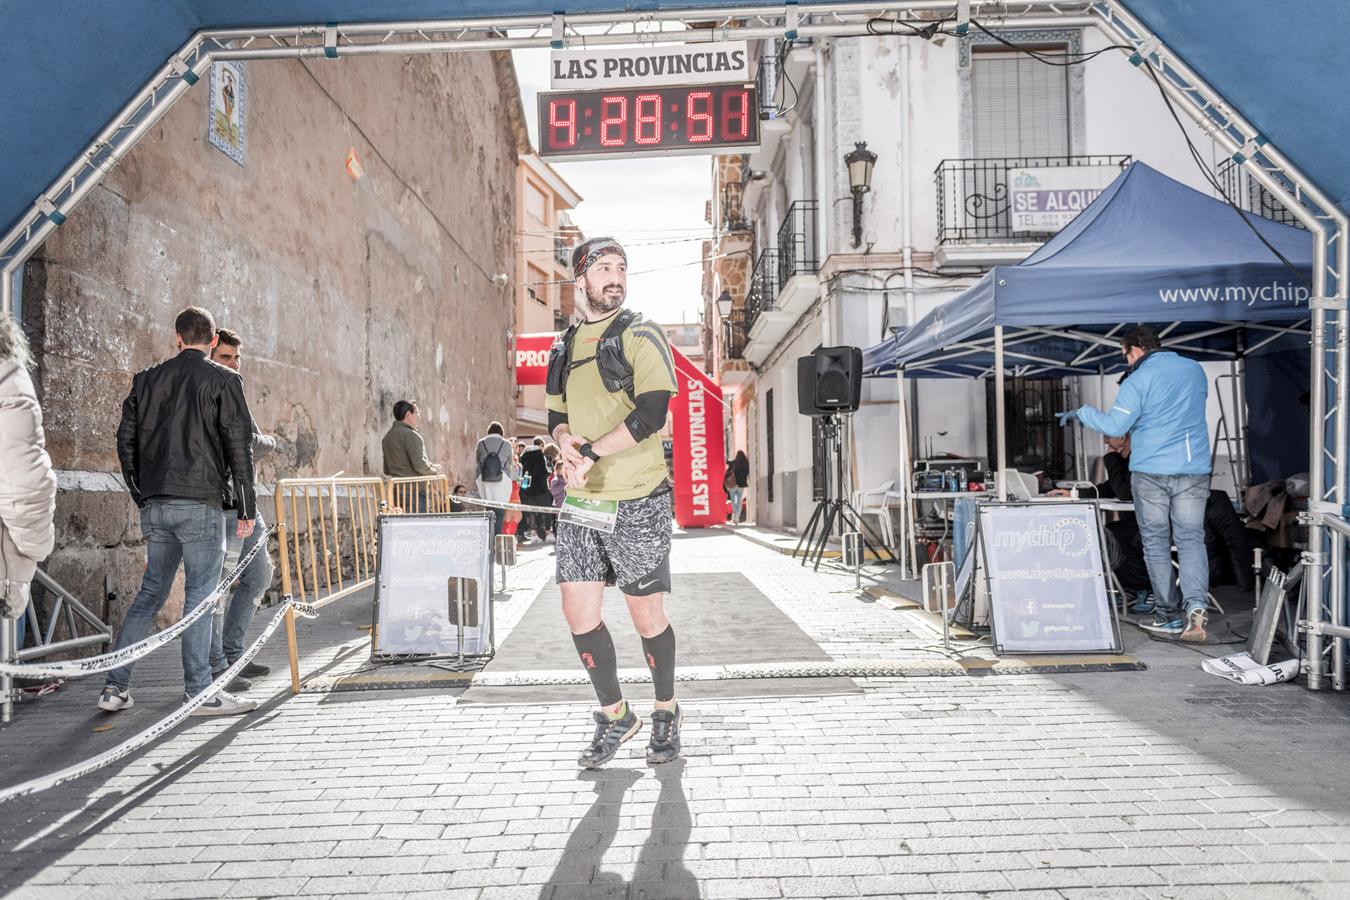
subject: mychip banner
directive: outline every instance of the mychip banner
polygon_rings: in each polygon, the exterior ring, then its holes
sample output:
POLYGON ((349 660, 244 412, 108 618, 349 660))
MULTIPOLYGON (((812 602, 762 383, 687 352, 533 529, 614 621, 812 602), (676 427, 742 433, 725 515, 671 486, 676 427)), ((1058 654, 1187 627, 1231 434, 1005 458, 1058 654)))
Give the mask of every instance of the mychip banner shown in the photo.
POLYGON ((979 511, 979 535, 982 557, 989 579, 995 652, 1024 653, 1114 651, 1119 649, 1109 603, 1096 508, 1089 503, 983 504, 979 511))

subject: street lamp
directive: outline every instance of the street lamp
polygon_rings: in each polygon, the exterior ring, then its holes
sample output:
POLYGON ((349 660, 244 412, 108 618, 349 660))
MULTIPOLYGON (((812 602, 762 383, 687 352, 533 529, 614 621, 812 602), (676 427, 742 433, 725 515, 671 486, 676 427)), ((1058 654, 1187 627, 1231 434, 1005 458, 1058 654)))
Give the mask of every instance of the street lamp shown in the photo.
POLYGON ((733 307, 733 300, 729 292, 723 290, 716 301, 717 308, 721 319, 725 319, 729 318, 733 307))
POLYGON ((877 158, 876 154, 868 150, 865 142, 855 142, 855 149, 845 155, 844 159, 848 172, 853 204, 853 247, 859 247, 862 239, 862 195, 870 191, 873 169, 877 158))

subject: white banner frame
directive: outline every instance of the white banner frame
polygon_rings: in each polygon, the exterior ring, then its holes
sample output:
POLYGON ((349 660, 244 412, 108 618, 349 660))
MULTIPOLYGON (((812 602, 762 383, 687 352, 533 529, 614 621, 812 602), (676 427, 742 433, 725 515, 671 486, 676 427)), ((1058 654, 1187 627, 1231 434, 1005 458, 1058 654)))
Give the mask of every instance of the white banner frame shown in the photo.
MULTIPOLYGON (((1115 606, 1111 599, 1112 586, 1107 570, 1109 558, 1104 542, 1100 506, 1096 502, 1080 500, 1059 501, 985 502, 977 505, 976 547, 970 552, 978 553, 988 594, 991 643, 997 656, 1020 655, 1119 654, 1123 648, 1115 606), (1057 572, 1073 570, 1073 560, 1081 557, 1086 564, 1077 567, 1091 582, 1091 596, 1059 601, 1059 605, 1085 601, 1098 605, 1096 625, 1099 642, 1109 639, 1108 646, 1065 646, 1061 643, 1035 646, 1036 636, 1017 634, 1011 626, 1017 620, 1013 605, 1024 600, 1038 602, 1037 598, 1010 598, 1008 582, 1039 580, 1046 585, 1054 584, 1057 572), (1054 561, 1067 563, 1034 579, 1006 577, 991 561, 987 525, 992 515, 1004 510, 1032 510, 1065 520, 1072 519, 1075 527, 1081 526, 1084 531, 1082 538, 1072 538, 1057 548, 1064 559, 1054 561)), ((1080 573, 1076 580, 1085 580, 1080 573)), ((1024 553, 1025 547, 1015 552, 1024 553)))
POLYGON ((371 661, 388 663, 415 660, 491 658, 495 653, 495 618, 493 614, 492 515, 479 513, 380 515, 377 530, 379 540, 372 621, 371 661), (413 539, 427 541, 446 540, 445 553, 437 555, 434 547, 416 557, 422 562, 433 561, 437 571, 419 574, 415 583, 394 584, 394 579, 402 577, 391 550, 398 544, 392 531, 408 531, 421 528, 428 534, 413 539), (448 583, 451 578, 463 578, 478 583, 479 625, 462 628, 463 616, 450 616, 448 583), (401 628, 419 632, 403 641, 391 638, 401 628), (448 530, 447 525, 462 534, 436 535, 431 532, 448 530), (430 636, 440 634, 439 641, 430 636))

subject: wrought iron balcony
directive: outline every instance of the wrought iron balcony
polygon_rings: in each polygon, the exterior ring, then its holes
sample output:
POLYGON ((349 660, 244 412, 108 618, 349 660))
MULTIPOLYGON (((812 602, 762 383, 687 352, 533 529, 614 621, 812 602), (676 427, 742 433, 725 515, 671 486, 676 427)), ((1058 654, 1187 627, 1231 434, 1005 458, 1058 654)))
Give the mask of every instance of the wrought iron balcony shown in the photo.
POLYGON ((1240 165, 1228 158, 1220 163, 1215 173, 1226 197, 1240 208, 1268 219, 1301 228, 1305 227, 1299 220, 1277 197, 1258 182, 1240 165))
POLYGON ((1043 241, 1054 232, 1036 233, 1014 231, 1012 227, 1009 173, 1011 169, 1092 166, 1111 166, 1124 169, 1132 158, 1127 155, 958 159, 943 160, 935 171, 937 199, 937 227, 939 243, 993 241, 1043 241))
POLYGON ((727 182, 722 185, 722 192, 720 209, 721 213, 720 229, 725 233, 748 231, 750 226, 744 207, 744 189, 745 185, 741 182, 727 182))
POLYGON ((761 252, 755 262, 745 306, 745 329, 747 333, 753 326, 755 321, 764 310, 772 308, 778 293, 778 259, 776 250, 768 249, 761 252))
POLYGON ((744 358, 744 351, 748 338, 747 309, 743 308, 733 308, 728 316, 722 320, 722 359, 727 360, 738 360, 744 358))
POLYGON ((778 285, 780 289, 796 275, 817 273, 820 264, 817 243, 817 219, 818 205, 815 200, 802 200, 791 204, 780 226, 777 236, 778 270, 778 285))

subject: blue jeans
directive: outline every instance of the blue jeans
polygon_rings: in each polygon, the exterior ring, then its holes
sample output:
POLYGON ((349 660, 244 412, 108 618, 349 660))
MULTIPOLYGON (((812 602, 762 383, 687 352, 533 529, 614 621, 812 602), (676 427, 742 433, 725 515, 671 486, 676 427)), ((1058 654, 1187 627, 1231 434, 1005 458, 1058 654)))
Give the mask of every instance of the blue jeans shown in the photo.
MULTIPOLYGON (((260 549, 240 575, 227 603, 219 604, 212 617, 213 622, 210 664, 213 672, 223 670, 240 658, 245 650, 244 639, 262 597, 272 581, 273 569, 266 546, 260 549)), ((256 517, 254 530, 248 538, 241 540, 236 537, 237 511, 226 510, 223 517, 226 539, 226 554, 223 568, 228 571, 261 540, 265 525, 261 512, 256 517)))
POLYGON ((732 522, 734 523, 740 520, 744 498, 745 488, 737 487, 732 487, 729 492, 729 497, 732 509, 732 522))
MULTIPOLYGON (((180 561, 185 571, 185 613, 194 608, 214 590, 220 578, 225 546, 220 507, 193 500, 156 498, 148 500, 140 512, 141 529, 147 540, 147 563, 142 585, 126 614, 115 646, 118 650, 145 638, 169 594, 180 561)), ((185 687, 187 693, 194 696, 207 688, 212 681, 209 659, 211 643, 211 615, 205 615, 190 626, 181 637, 185 687)), ((129 687, 133 663, 109 672, 106 683, 124 690, 129 687)))
POLYGON ((1131 481, 1136 517, 1142 541, 1144 557, 1159 613, 1181 616, 1183 602, 1185 615, 1208 607, 1209 565, 1205 542, 1204 515, 1210 491, 1210 475, 1156 475, 1134 472, 1131 481), (1173 572, 1171 548, 1176 545, 1179 563, 1180 598, 1177 593, 1173 572))

